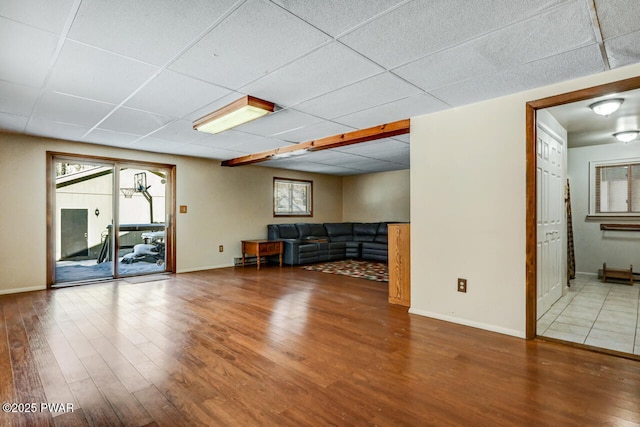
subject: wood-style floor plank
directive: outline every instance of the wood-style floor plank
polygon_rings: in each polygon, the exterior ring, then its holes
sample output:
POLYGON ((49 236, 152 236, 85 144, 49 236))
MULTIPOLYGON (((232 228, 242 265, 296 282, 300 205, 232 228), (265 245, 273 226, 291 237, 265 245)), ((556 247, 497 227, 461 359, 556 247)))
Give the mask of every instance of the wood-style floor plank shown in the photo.
POLYGON ((231 268, 177 275, 147 283, 114 282, 0 297, 0 398, 9 402, 73 403, 74 412, 23 414, 0 414, 0 426, 43 425, 134 425, 138 426, 213 425, 372 425, 497 426, 534 425, 539 426, 640 425, 640 362, 542 341, 528 341, 409 314, 406 308, 388 304, 386 284, 286 267, 267 266, 263 268, 231 268))

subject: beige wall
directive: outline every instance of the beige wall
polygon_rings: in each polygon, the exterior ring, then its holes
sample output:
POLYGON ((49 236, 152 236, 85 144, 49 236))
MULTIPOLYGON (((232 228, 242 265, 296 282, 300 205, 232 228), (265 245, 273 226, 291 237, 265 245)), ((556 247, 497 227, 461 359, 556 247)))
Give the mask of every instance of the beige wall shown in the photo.
POLYGON ((410 175, 409 170, 395 171, 343 177, 343 221, 373 222, 384 221, 409 222, 410 217, 410 175))
POLYGON ((411 126, 411 189, 412 257, 411 312, 521 337, 525 337, 525 196, 526 192, 525 169, 525 105, 528 101, 640 75, 640 64, 596 75, 446 111, 413 118, 411 126), (458 277, 468 279, 467 294, 457 292, 456 283, 458 277))
POLYGON ((277 176, 314 180, 314 222, 342 221, 342 178, 254 166, 231 168, 220 167, 218 161, 135 151, 10 134, 0 134, 0 198, 2 205, 0 212, 0 234, 2 241, 0 248, 0 294, 45 288, 46 280, 46 151, 53 151, 175 164, 177 183, 176 204, 188 206, 188 214, 178 214, 176 219, 177 271, 183 272, 231 265, 232 258, 240 255, 240 239, 266 238, 266 224, 273 222, 291 222, 290 218, 274 219, 272 215, 272 177, 277 176), (218 253, 218 245, 224 245, 225 251, 218 253))

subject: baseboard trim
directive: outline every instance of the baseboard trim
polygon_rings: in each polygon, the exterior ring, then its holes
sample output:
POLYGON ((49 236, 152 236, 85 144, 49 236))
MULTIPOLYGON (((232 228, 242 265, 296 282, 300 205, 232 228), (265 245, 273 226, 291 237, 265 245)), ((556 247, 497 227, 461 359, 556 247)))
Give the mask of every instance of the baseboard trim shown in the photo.
POLYGON ((42 285, 40 286, 26 287, 22 288, 4 289, 0 289, 0 295, 19 293, 26 292, 45 290, 47 289, 47 287, 42 285))
POLYGON ((411 307, 408 313, 432 318, 475 328, 512 336, 519 338, 526 338, 525 332, 501 327, 495 325, 483 323, 441 314, 425 310, 418 309, 411 307))
POLYGON ((218 265, 206 266, 187 269, 178 269, 176 270, 176 274, 188 273, 215 269, 231 267, 235 267, 234 266, 233 264, 220 264, 218 265))

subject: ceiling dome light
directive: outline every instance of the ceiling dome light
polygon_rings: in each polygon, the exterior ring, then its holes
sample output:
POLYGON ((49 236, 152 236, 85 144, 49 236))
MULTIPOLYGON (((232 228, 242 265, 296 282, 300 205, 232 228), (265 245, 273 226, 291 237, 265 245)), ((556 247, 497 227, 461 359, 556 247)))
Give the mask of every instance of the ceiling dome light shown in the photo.
POLYGON ((607 99, 596 102, 588 106, 597 114, 604 116, 608 116, 618 110, 624 101, 624 99, 620 98, 616 98, 612 99, 607 99))
POLYGON ((636 130, 631 130, 633 131, 627 131, 617 132, 612 135, 619 141, 624 143, 628 143, 632 141, 637 138, 640 133, 640 131, 636 130))

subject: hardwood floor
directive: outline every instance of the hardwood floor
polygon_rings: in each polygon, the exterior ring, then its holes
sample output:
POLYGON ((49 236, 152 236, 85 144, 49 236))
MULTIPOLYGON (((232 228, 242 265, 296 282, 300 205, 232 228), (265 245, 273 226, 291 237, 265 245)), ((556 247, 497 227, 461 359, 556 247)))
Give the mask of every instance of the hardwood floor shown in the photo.
POLYGON ((267 266, 259 271, 252 267, 182 274, 147 283, 118 282, 4 296, 0 297, 0 402, 37 404, 35 413, 0 413, 0 426, 25 425, 169 426, 188 425, 442 425, 535 426, 640 425, 640 363, 548 342, 524 340, 408 314, 405 307, 388 305, 386 284, 286 267, 267 266), (73 405, 73 412, 40 410, 40 403, 73 405))

